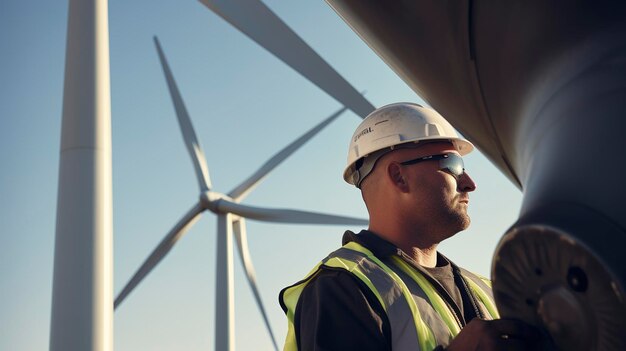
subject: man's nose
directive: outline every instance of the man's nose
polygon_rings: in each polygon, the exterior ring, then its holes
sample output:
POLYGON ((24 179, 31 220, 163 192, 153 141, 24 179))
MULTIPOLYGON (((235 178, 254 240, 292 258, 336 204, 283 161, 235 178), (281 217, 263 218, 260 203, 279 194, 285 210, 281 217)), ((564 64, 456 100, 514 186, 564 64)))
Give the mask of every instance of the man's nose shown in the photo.
POLYGON ((476 190, 476 185, 472 178, 471 178, 467 172, 465 172, 458 178, 457 182, 457 186, 459 191, 462 192, 471 192, 475 190, 476 190))

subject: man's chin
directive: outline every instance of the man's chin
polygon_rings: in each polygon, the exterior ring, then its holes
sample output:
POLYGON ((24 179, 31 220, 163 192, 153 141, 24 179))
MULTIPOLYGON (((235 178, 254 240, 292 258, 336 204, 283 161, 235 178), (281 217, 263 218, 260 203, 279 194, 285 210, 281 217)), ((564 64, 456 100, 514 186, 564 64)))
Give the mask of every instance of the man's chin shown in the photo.
POLYGON ((471 222, 471 218, 465 212, 459 219, 459 223, 461 228, 459 231, 465 230, 470 227, 471 222))

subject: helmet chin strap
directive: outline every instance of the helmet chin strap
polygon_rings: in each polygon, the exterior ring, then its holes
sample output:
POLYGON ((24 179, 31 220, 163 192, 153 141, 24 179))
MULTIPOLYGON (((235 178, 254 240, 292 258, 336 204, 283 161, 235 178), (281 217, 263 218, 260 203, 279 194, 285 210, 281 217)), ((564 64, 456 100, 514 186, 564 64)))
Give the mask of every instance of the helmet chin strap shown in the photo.
POLYGON ((361 189, 361 184, 366 177, 372 172, 376 164, 381 157, 395 149, 394 147, 390 147, 390 148, 377 151, 360 159, 355 162, 354 166, 355 168, 351 176, 352 178, 352 182, 357 188, 361 189))

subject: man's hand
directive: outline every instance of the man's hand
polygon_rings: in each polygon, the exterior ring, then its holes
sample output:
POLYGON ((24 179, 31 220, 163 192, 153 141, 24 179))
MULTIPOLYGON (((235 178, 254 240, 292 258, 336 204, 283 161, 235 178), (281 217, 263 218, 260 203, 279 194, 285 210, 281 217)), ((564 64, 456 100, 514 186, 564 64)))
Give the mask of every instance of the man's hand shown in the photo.
POLYGON ((449 351, 467 351, 480 350, 484 351, 493 350, 545 350, 547 343, 546 339, 539 330, 521 321, 510 319, 489 320, 473 319, 461 331, 453 340, 446 349, 449 351))

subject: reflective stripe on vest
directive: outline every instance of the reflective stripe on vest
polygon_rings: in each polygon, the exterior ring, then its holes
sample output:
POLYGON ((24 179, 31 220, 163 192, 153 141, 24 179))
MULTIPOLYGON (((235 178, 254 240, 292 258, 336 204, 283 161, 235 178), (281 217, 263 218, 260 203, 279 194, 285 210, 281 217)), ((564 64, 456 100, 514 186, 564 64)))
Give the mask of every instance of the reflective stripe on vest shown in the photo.
MULTIPOLYGON (((484 289, 480 287, 478 282, 471 278, 466 275, 463 275, 468 283, 470 289, 483 305, 488 313, 491 319, 496 319, 500 318, 500 316, 494 301, 492 297, 488 296, 484 289)), ((480 277, 480 282, 484 284, 489 288, 491 288, 491 283, 488 279, 480 277)))
MULTIPOLYGON (((392 257, 393 263, 416 283, 421 293, 412 292, 400 276, 363 246, 355 242, 350 242, 331 254, 319 264, 301 281, 283 290, 280 297, 287 310, 288 332, 284 350, 297 350, 294 322, 295 311, 298 300, 307 283, 320 271, 321 266, 343 269, 351 273, 366 285, 376 297, 385 311, 390 324, 392 350, 431 350, 439 344, 447 344, 460 330, 458 319, 432 285, 424 276, 399 257, 392 257), (427 302, 414 295, 427 296, 427 302), (417 300, 422 305, 420 310, 417 300), (420 313, 427 313, 423 317, 420 313), (425 319, 431 322, 426 324, 425 319)), ((497 311, 492 301, 479 285, 464 273, 463 275, 471 290, 485 306, 492 318, 497 317, 497 311)))

